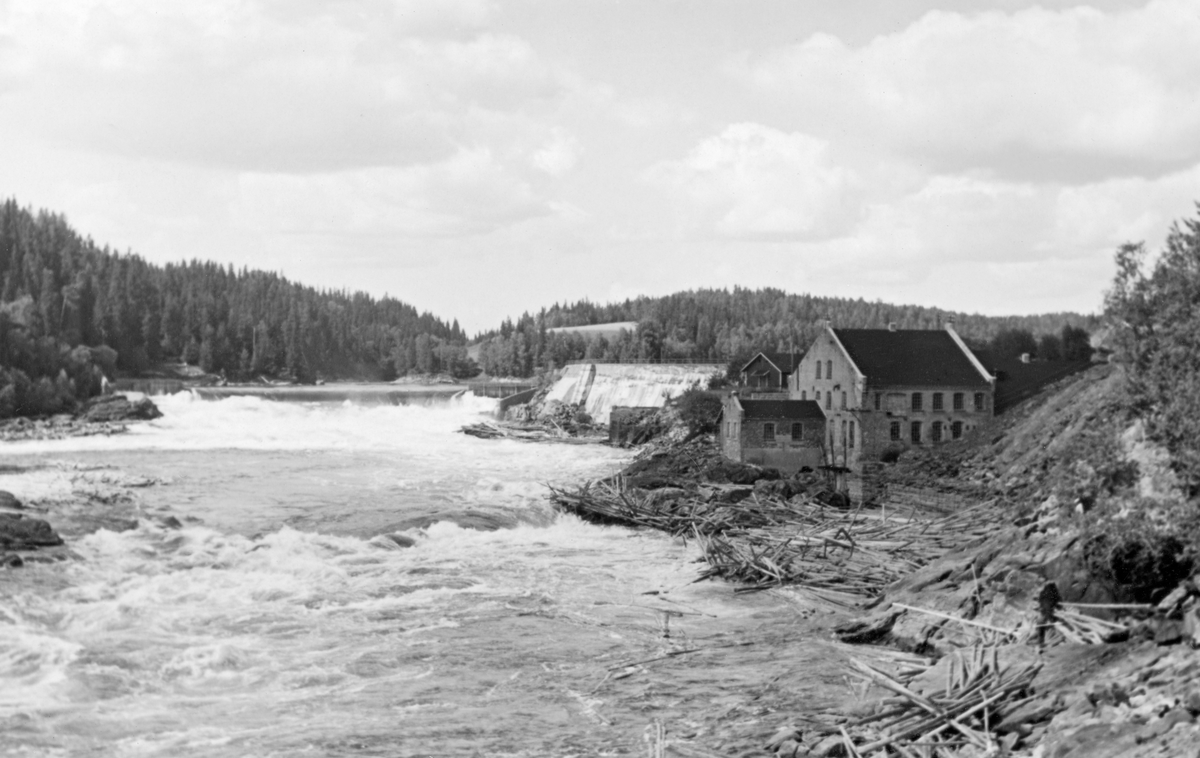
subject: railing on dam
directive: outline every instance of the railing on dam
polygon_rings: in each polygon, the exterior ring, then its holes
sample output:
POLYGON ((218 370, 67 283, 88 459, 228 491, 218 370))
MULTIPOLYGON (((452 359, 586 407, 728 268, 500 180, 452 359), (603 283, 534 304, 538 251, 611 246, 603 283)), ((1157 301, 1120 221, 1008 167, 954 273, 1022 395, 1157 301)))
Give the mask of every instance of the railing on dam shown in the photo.
POLYGON ((497 398, 504 398, 516 394, 536 389, 538 385, 534 382, 510 382, 491 381, 487 382, 472 382, 467 385, 472 394, 480 397, 497 398))

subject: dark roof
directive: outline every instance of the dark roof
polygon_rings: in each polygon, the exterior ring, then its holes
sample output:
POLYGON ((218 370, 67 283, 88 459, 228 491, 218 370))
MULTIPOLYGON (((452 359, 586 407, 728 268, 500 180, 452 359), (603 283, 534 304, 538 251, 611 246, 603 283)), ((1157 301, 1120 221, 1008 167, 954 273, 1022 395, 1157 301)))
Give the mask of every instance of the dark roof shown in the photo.
POLYGON ((1080 361, 1032 361, 1024 364, 1019 358, 998 356, 985 349, 972 350, 987 370, 997 376, 993 410, 998 414, 1021 401, 1036 394, 1044 387, 1060 379, 1087 368, 1091 365, 1090 360, 1080 361))
POLYGON ((748 400, 739 398, 739 402, 744 410, 744 418, 779 418, 802 419, 814 418, 823 420, 825 415, 817 402, 808 400, 748 400))
POLYGON ((804 353, 790 353, 770 351, 761 351, 757 353, 743 366, 742 371, 745 371, 759 356, 763 356, 773 364, 783 373, 792 373, 804 357, 804 353))
POLYGON ((859 369, 865 374, 870 385, 921 386, 988 386, 988 383, 947 331, 939 330, 836 329, 835 334, 859 369))

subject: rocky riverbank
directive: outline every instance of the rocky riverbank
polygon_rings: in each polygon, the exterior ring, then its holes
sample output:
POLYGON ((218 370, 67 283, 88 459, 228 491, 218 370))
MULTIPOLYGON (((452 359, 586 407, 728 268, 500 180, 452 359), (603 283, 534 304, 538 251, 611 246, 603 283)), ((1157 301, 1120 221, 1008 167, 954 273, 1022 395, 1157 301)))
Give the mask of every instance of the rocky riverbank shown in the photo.
POLYGON ((1121 412, 1116 397, 1123 387, 1119 369, 1102 366, 1068 379, 998 419, 980 440, 908 455, 882 470, 884 496, 874 505, 839 511, 817 477, 782 479, 761 471, 725 472, 712 444, 701 439, 647 450, 615 480, 553 495, 560 507, 594 520, 648 526, 700 539, 710 569, 703 575, 724 577, 749 588, 791 587, 852 612, 832 633, 862 653, 850 656, 846 682, 828 695, 840 708, 780 715, 780 731, 763 735, 766 751, 782 757, 851 755, 1200 756, 1200 685, 1192 684, 1200 664, 1200 584, 1187 514, 1195 510, 1171 474, 1165 454, 1145 441, 1137 422, 1121 412), (897 652, 891 658, 877 655, 883 647, 897 652))
POLYGON ((121 434, 128 431, 128 423, 155 419, 163 415, 149 398, 130 398, 121 394, 110 394, 90 399, 75 415, 63 414, 42 418, 17 417, 0 421, 0 442, 11 441, 61 439, 72 437, 121 434))

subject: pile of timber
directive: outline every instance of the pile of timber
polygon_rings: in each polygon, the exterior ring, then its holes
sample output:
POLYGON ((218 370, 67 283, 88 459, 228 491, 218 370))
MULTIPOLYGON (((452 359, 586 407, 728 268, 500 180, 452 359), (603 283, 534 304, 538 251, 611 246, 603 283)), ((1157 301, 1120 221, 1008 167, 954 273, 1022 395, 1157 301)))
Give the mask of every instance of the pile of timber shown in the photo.
POLYGON ((998 647, 976 647, 953 652, 932 669, 911 668, 892 676, 859 660, 850 661, 856 674, 890 693, 876 713, 848 724, 842 732, 846 754, 852 756, 889 754, 904 756, 920 755, 935 758, 949 758, 967 755, 1000 755, 1002 750, 998 729, 1005 730, 1005 719, 1033 700, 1031 686, 1041 664, 1024 662, 1002 665, 998 647), (916 687, 918 675, 923 681, 916 687))
POLYGON ((914 508, 903 514, 875 509, 840 510, 803 496, 784 499, 755 495, 734 505, 706 500, 700 489, 663 496, 662 492, 627 487, 620 481, 589 484, 573 490, 551 487, 551 500, 557 508, 595 522, 655 528, 677 536, 697 538, 708 566, 701 578, 718 577, 758 589, 785 584, 872 598, 887 585, 952 549, 989 537, 1001 519, 991 503, 971 504, 949 514, 922 512, 914 508))
POLYGON ((573 436, 560 428, 547 428, 543 426, 506 424, 502 426, 494 423, 480 422, 461 427, 459 431, 464 434, 483 439, 510 439, 529 442, 551 442, 573 444, 594 444, 605 439, 594 435, 590 437, 573 436))

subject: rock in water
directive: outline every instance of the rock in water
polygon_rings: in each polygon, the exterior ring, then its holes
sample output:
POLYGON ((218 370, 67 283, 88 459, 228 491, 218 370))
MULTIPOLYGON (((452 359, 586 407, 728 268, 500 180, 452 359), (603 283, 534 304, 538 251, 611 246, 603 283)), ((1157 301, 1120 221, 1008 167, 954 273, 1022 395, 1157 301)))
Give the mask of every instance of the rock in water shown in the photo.
POLYGON ((0 511, 7 510, 23 510, 25 505, 11 493, 7 491, 0 490, 0 511))
POLYGON ((0 514, 0 548, 11 550, 23 550, 62 545, 64 540, 51 528, 48 522, 40 519, 25 518, 17 514, 0 514))
POLYGON ((112 422, 130 420, 149 420, 161 417, 162 413, 149 398, 143 398, 133 401, 122 395, 107 395, 91 399, 84 407, 81 413, 82 418, 89 422, 112 422))

